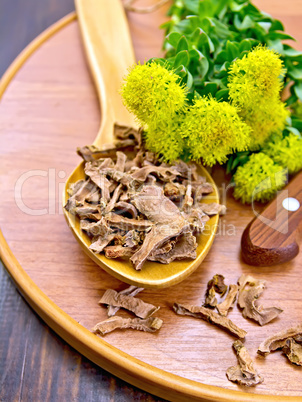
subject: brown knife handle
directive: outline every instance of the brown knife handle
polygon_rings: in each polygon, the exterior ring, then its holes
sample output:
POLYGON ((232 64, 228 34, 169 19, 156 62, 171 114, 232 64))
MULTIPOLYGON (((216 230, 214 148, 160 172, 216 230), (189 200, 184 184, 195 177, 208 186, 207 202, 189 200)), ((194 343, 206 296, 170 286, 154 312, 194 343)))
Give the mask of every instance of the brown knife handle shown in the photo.
POLYGON ((299 251, 299 247, 296 241, 296 234, 298 227, 302 220, 302 172, 299 172, 290 182, 275 198, 265 209, 262 213, 257 215, 249 224, 243 233, 241 241, 241 248, 243 260, 249 265, 260 266, 268 266, 282 263, 290 260, 296 256, 299 251), (289 204, 284 200, 288 198, 293 198, 297 201, 293 203, 300 206, 294 211, 289 211, 283 205, 284 203, 289 204))

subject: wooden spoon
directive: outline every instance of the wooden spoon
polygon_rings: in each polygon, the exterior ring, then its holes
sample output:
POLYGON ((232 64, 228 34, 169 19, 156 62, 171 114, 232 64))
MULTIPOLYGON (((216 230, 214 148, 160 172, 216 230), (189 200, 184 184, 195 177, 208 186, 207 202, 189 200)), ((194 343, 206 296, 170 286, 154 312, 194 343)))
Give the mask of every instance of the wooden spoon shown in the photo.
MULTIPOLYGON (((130 35, 124 10, 120 0, 76 0, 76 9, 88 60, 95 82, 101 106, 102 116, 101 126, 93 145, 100 146, 113 142, 113 127, 115 122, 135 126, 134 119, 123 105, 119 91, 123 78, 127 72, 127 68, 135 63, 135 59, 130 35)), ((181 281, 194 271, 200 264, 208 252, 214 239, 218 222, 218 216, 212 217, 207 223, 206 231, 198 238, 197 258, 193 260, 176 261, 166 265, 153 262, 146 262, 141 271, 136 271, 130 262, 108 259, 105 256, 93 253, 89 248, 91 242, 88 236, 80 229, 79 220, 64 209, 66 219, 76 238, 87 254, 101 267, 110 274, 127 283, 147 288, 157 288, 170 286, 181 281)), ((85 178, 84 169, 84 163, 81 163, 73 172, 67 180, 63 197, 63 205, 65 205, 68 198, 67 188, 78 180, 85 178)), ((206 177, 207 181, 213 185, 214 191, 208 198, 208 202, 219 202, 218 192, 214 182, 207 171, 201 167, 199 173, 206 177)))
POLYGON ((299 247, 296 241, 297 230, 302 220, 302 172, 300 172, 285 188, 266 208, 262 213, 257 216, 252 220, 243 233, 241 243, 242 255, 245 262, 251 265, 258 266, 269 266, 286 262, 294 258, 299 253, 299 247))

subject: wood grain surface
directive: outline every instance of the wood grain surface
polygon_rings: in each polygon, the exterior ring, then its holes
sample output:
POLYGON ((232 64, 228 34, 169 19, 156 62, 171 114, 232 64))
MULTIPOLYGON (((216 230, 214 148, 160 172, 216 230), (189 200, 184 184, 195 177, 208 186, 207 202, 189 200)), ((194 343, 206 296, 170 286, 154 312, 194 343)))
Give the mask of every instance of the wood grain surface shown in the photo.
MULTIPOLYGON (((21 265, 43 292, 68 314, 86 328, 90 329, 95 323, 106 318, 106 311, 98 305, 99 298, 106 288, 123 289, 125 285, 101 270, 80 249, 64 220, 60 204, 65 179, 79 162, 75 147, 91 143, 98 129, 100 117, 97 98, 84 57, 77 22, 72 22, 49 39, 33 54, 16 75, 4 94, 0 109, 1 190, 0 222, 5 238, 21 265)), ((246 265, 240 260, 240 237, 246 225, 254 217, 251 208, 238 203, 232 198, 231 189, 225 191, 228 181, 221 168, 215 168, 212 173, 223 194, 228 193, 222 200, 228 208, 228 214, 220 220, 220 226, 212 249, 199 269, 182 283, 171 288, 156 291, 146 290, 139 296, 145 301, 161 306, 157 315, 165 322, 158 334, 118 331, 106 336, 105 341, 145 363, 199 383, 220 387, 220 400, 226 400, 223 396, 227 389, 244 392, 251 397, 259 394, 259 402, 267 394, 284 401, 290 396, 301 399, 301 368, 290 365, 280 353, 275 353, 264 359, 255 355, 259 343, 269 335, 301 320, 302 301, 301 294, 301 254, 289 263, 272 267, 257 268, 246 265), (227 381, 224 371, 237 361, 231 347, 233 337, 211 325, 189 317, 176 317, 171 308, 172 302, 202 304, 207 281, 216 273, 224 274, 227 284, 234 283, 243 272, 267 280, 267 288, 262 298, 264 305, 277 305, 284 310, 280 317, 264 327, 244 319, 236 306, 228 317, 248 332, 245 343, 265 381, 255 389, 245 389, 227 381)), ((156 28, 164 18, 164 9, 150 16, 130 14, 129 19, 137 57, 141 60, 160 54, 161 32, 156 28)), ((297 1, 289 1, 283 14, 282 1, 261 1, 261 8, 282 19, 289 32, 301 41, 300 22, 302 7, 297 1)), ((40 347, 41 354, 50 355, 56 350, 57 356, 53 361, 53 369, 61 366, 65 348, 69 349, 66 359, 72 359, 72 350, 55 337, 61 349, 40 347)), ((27 353, 31 354, 30 360, 25 356, 19 372, 21 378, 30 377, 29 371, 35 367, 34 353, 26 346, 27 353)), ((1 347, 7 363, 11 362, 15 347, 6 335, 1 347), (7 346, 10 353, 3 352, 7 346)), ((7 364, 2 376, 3 380, 13 378, 14 367, 7 364)), ((41 385, 56 379, 40 374, 41 385)), ((107 375, 91 365, 92 376, 107 375)), ((15 331, 20 332, 26 323, 19 318, 15 331)), ((63 382, 58 381, 63 390, 70 389, 66 382, 71 378, 65 377, 63 382)), ((80 400, 79 385, 75 385, 74 400, 80 400)), ((149 398, 130 387, 136 398, 149 398)), ((77 364, 77 370, 88 375, 83 365, 77 364)), ((43 386, 33 385, 37 392, 47 389, 43 386)), ((5 387, 1 387, 0 398, 5 399, 5 387)), ((108 387, 103 400, 110 400, 108 387)), ((12 381, 18 399, 17 383, 12 381)), ((75 374, 76 382, 82 377, 75 374)), ((93 395, 85 400, 94 400, 93 395)))

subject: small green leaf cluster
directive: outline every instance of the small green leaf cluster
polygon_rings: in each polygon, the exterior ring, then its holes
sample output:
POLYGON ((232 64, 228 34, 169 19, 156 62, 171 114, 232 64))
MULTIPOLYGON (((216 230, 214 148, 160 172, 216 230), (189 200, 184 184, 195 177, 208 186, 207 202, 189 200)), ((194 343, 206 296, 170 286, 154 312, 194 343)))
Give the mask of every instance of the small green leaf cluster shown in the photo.
POLYGON ((287 181, 287 169, 274 162, 268 155, 262 152, 257 153, 253 153, 248 160, 243 166, 239 166, 233 177, 235 183, 234 196, 236 199, 240 199, 242 203, 251 203, 254 201, 264 202, 268 201, 274 197, 277 191, 283 188, 287 181))

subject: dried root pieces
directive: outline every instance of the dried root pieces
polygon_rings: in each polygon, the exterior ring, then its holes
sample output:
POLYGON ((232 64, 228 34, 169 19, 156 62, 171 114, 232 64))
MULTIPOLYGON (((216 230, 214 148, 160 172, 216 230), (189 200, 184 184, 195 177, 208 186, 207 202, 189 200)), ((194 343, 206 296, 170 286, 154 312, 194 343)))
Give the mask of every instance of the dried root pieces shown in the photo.
POLYGON ((240 340, 236 340, 233 344, 233 348, 234 348, 237 354, 238 364, 237 366, 232 366, 228 368, 226 373, 227 377, 230 381, 235 382, 241 385, 248 386, 254 386, 264 381, 263 377, 259 375, 257 371, 254 367, 254 365, 249 353, 246 348, 240 340))
POLYGON ((215 312, 202 306, 182 305, 178 303, 174 303, 173 308, 176 313, 180 315, 187 315, 207 321, 216 325, 226 330, 239 338, 243 338, 246 336, 247 332, 237 326, 229 319, 221 316, 215 312))
POLYGON ((242 313, 244 318, 250 318, 258 322, 262 326, 266 324, 276 318, 283 310, 277 307, 271 307, 265 308, 257 302, 259 298, 264 291, 266 282, 262 280, 255 279, 251 276, 247 275, 243 275, 238 279, 239 289, 238 303, 239 307, 243 309, 242 313))
POLYGON ((281 349, 292 363, 301 366, 302 364, 302 323, 280 332, 268 338, 259 345, 258 349, 258 353, 262 355, 267 355, 272 352, 278 349, 281 349))
POLYGON ((132 329, 139 330, 147 332, 154 332, 160 329, 162 325, 163 321, 156 317, 150 317, 146 319, 134 318, 125 318, 117 316, 113 316, 106 320, 99 323, 93 328, 92 332, 96 334, 104 335, 117 329, 132 329))
POLYGON ((144 289, 135 286, 131 286, 119 292, 112 289, 107 289, 98 303, 107 305, 107 313, 110 318, 97 324, 92 330, 93 333, 98 334, 102 336, 117 329, 134 329, 149 332, 154 332, 161 328, 163 321, 156 317, 150 317, 160 308, 151 304, 143 302, 142 300, 135 297, 136 295, 144 289), (125 309, 135 314, 136 318, 131 317, 127 318, 116 316, 115 315, 120 308, 125 309))

